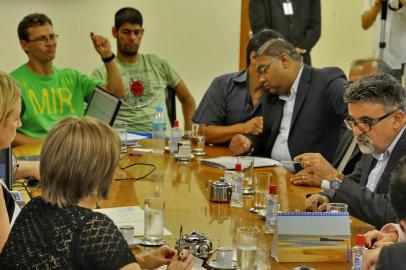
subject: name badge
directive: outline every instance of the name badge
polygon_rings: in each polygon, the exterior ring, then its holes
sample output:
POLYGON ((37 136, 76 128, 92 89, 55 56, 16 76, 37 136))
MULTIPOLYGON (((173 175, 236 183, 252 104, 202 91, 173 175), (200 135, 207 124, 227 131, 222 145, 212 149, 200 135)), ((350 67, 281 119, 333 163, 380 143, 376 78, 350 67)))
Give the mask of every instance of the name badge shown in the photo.
POLYGON ((283 2, 283 5, 284 15, 292 15, 294 14, 293 9, 292 2, 290 1, 286 1, 288 2, 283 2))

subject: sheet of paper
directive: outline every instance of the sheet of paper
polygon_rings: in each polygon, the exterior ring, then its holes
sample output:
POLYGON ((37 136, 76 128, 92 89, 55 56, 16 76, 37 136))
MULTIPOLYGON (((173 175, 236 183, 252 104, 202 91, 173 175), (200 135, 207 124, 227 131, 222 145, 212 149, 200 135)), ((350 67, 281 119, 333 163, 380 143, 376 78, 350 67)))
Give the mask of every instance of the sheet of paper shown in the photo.
MULTIPOLYGON (((202 163, 207 165, 221 168, 226 169, 234 169, 237 162, 238 157, 230 156, 225 156, 221 157, 204 159, 201 160, 202 163)), ((259 167, 276 166, 280 166, 280 163, 277 161, 269 158, 259 157, 254 157, 254 167, 259 167)), ((245 169, 248 165, 249 164, 244 164, 245 160, 242 160, 242 169, 245 169)))
POLYGON ((132 133, 127 133, 127 141, 135 141, 148 138, 147 136, 140 135, 132 133))
POLYGON ((135 148, 134 147, 133 151, 144 152, 152 152, 152 149, 150 148, 137 148, 139 147, 135 148))
MULTIPOLYGON (((144 212, 141 207, 137 206, 130 206, 128 207, 122 207, 108 208, 94 209, 95 212, 103 213, 113 220, 113 221, 118 228, 123 225, 129 225, 134 226, 134 236, 144 236, 144 212)), ((164 235, 173 235, 168 229, 164 228, 164 235)))

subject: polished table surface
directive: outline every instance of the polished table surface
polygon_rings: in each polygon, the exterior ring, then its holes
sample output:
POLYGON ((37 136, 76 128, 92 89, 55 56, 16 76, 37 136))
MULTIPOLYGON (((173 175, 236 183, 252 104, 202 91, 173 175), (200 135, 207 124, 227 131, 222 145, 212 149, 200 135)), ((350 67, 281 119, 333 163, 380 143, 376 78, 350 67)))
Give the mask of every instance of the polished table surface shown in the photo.
MULTIPOLYGON (((146 198, 160 196, 166 200, 165 217, 165 225, 174 235, 164 238, 169 245, 174 246, 181 225, 183 225, 183 232, 188 233, 195 229, 204 234, 213 241, 214 246, 235 246, 236 228, 242 226, 257 226, 260 230, 259 269, 289 269, 301 265, 311 266, 316 269, 351 269, 346 263, 277 263, 270 255, 272 235, 263 234, 265 220, 249 211, 253 204, 253 196, 244 198, 244 208, 231 208, 228 203, 217 203, 209 201, 210 188, 208 181, 217 179, 224 174, 224 170, 201 164, 197 158, 193 160, 188 164, 181 164, 170 158, 169 154, 158 155, 150 153, 142 153, 142 156, 136 156, 124 155, 121 162, 121 166, 137 163, 147 163, 156 165, 156 170, 143 180, 115 180, 112 185, 108 200, 100 201, 99 205, 103 208, 124 206, 141 205, 146 198)), ((266 171, 272 173, 272 183, 278 185, 278 193, 281 204, 281 211, 304 210, 304 199, 306 194, 320 191, 320 188, 303 187, 292 185, 289 181, 291 174, 285 170, 277 167, 270 167, 266 168, 257 168, 253 171, 266 171)), ((354 218, 351 218, 352 243, 354 244, 355 236, 359 233, 364 233, 373 227, 354 218)), ((206 157, 226 156, 231 154, 227 148, 214 146, 205 146, 206 157)), ((40 145, 16 147, 14 151, 16 156, 34 155, 39 153, 40 145)), ((143 166, 135 166, 117 171, 116 178, 136 177, 140 175, 140 170, 143 166)), ((140 246, 136 248, 133 252, 150 252, 149 248, 140 246)), ((149 140, 143 140, 142 144, 149 148, 149 140)), ((135 152, 137 148, 129 148, 129 153, 135 152)))

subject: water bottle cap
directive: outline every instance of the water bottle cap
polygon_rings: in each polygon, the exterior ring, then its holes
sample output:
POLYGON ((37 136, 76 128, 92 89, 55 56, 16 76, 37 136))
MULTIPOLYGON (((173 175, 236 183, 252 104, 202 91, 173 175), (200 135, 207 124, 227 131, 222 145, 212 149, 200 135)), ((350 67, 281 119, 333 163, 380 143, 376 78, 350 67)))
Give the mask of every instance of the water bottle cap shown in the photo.
POLYGON ((277 186, 275 185, 270 185, 269 188, 269 194, 276 195, 277 195, 277 186))
POLYGON ((161 106, 157 106, 156 108, 156 112, 159 113, 163 113, 163 107, 161 106))
POLYGON ((179 127, 179 120, 174 120, 174 127, 177 127, 175 128, 179 127))
POLYGON ((241 164, 240 163, 236 163, 235 167, 235 171, 238 172, 242 171, 241 170, 241 164))
POLYGON ((365 238, 364 234, 359 234, 357 235, 356 244, 358 246, 365 247, 365 238))

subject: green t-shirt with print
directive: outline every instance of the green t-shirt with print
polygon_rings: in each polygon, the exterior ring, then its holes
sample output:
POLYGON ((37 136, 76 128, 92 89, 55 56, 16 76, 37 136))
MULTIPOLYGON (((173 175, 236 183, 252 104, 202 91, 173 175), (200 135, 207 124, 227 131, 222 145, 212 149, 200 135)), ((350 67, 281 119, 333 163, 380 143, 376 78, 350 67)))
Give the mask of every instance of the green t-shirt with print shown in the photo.
POLYGON ((84 116, 84 101, 89 99, 96 85, 101 86, 105 85, 105 81, 97 80, 81 73, 76 70, 67 68, 63 69, 53 68, 52 74, 48 76, 42 76, 35 73, 24 64, 9 74, 18 81, 20 86, 22 95, 22 112, 21 116, 22 126, 18 131, 31 137, 38 138, 45 138, 48 132, 53 126, 57 122, 68 116, 74 115, 79 116, 84 116))
MULTIPOLYGON (((170 131, 171 124, 168 117, 165 100, 166 96, 166 89, 168 86, 172 88, 176 87, 181 80, 180 76, 170 64, 165 60, 154 54, 140 54, 138 59, 135 63, 129 64, 117 60, 126 89, 125 97, 122 100, 122 104, 116 119, 126 121, 128 126, 128 130, 134 132, 152 132, 152 124, 157 106, 162 105, 166 116, 166 126, 167 132, 170 131), (144 92, 140 95, 132 95, 130 88, 130 80, 141 80, 144 86, 144 92)), ((106 79, 106 68, 102 66, 93 71, 92 75, 99 79, 106 79)))

